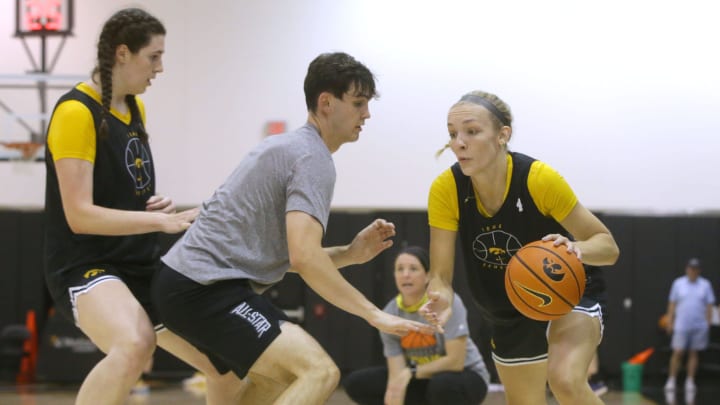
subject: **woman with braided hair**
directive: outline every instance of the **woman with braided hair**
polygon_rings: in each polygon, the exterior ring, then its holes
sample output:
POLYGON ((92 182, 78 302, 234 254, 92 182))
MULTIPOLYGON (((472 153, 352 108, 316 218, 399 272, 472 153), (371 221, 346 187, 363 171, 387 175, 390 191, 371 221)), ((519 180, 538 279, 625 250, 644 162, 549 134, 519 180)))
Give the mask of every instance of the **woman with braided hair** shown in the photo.
POLYGON ((208 403, 228 404, 243 384, 231 373, 221 377, 205 356, 158 323, 149 295, 151 280, 159 265, 158 232, 177 233, 186 230, 197 216, 197 209, 177 212, 171 199, 155 194, 155 168, 145 128, 145 107, 137 95, 143 93, 163 67, 165 29, 160 21, 143 10, 132 8, 118 11, 105 23, 98 42, 97 65, 90 80, 79 84, 60 98, 53 112, 48 131, 46 150, 46 229, 45 250, 47 283, 59 313, 72 320, 106 355, 90 372, 81 386, 76 400, 77 404, 119 404, 124 402, 146 365, 152 358, 156 343, 208 375, 208 403))

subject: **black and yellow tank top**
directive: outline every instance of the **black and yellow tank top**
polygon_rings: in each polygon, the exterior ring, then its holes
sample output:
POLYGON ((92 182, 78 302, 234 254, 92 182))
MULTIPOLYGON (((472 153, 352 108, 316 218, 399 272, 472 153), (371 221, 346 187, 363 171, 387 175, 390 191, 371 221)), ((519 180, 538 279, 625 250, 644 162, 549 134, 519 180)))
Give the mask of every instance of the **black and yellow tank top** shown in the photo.
MULTIPOLYGON (((131 273, 145 273, 154 270, 159 262, 159 251, 156 233, 121 236, 80 235, 72 232, 64 214, 52 148, 46 145, 45 245, 46 273, 61 272, 68 269, 101 265, 115 265, 131 273)), ((127 123, 112 114, 107 116, 109 132, 107 137, 95 136, 95 148, 93 174, 93 204, 113 209, 145 211, 145 205, 148 198, 155 194, 155 176, 153 160, 148 143, 139 137, 143 122, 137 101, 133 98, 129 104, 131 117, 127 123)), ((81 90, 88 87, 81 84, 61 97, 55 107, 50 126, 54 126, 52 119, 62 119, 55 116, 61 103, 74 100, 85 106, 88 110, 76 109, 81 115, 91 115, 96 135, 102 119, 102 108, 96 97, 81 90)))

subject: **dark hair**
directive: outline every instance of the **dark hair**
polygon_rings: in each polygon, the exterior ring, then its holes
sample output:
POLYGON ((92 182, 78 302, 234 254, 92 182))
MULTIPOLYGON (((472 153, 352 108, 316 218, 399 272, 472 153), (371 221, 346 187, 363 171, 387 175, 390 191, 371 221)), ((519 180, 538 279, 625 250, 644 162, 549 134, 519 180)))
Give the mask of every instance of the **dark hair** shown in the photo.
MULTIPOLYGON (((149 44, 154 35, 166 35, 166 30, 159 20, 142 9, 136 8, 128 8, 119 11, 112 15, 104 24, 97 47, 97 65, 93 72, 93 78, 97 72, 100 77, 103 117, 99 130, 101 138, 108 135, 107 117, 109 113, 112 96, 112 71, 115 64, 115 54, 117 47, 123 44, 127 46, 131 53, 135 54, 141 49, 149 44)), ((126 102, 133 113, 137 113, 138 109, 134 95, 126 95, 126 102)), ((141 139, 146 141, 148 137, 147 133, 142 126, 139 135, 141 139)))
POLYGON ((427 250, 419 246, 410 245, 405 247, 400 250, 396 256, 396 260, 399 255, 404 254, 409 254, 416 257, 418 259, 426 273, 430 270, 429 259, 429 254, 427 250))
POLYGON ((375 77, 368 68, 346 53, 338 52, 334 53, 325 53, 318 56, 310 63, 304 83, 304 87, 307 109, 312 112, 316 112, 319 95, 323 92, 330 92, 337 98, 342 99, 343 95, 354 85, 355 95, 367 97, 369 99, 378 97, 375 84, 375 77))

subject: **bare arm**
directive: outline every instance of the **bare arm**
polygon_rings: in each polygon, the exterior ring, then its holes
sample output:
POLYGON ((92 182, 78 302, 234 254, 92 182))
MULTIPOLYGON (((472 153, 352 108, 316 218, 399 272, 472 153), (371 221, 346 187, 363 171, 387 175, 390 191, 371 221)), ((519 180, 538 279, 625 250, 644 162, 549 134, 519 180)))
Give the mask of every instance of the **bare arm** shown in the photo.
POLYGON ((198 210, 194 209, 170 214, 164 212, 170 209, 174 210, 172 203, 162 199, 151 201, 147 212, 112 209, 95 205, 93 199, 93 164, 83 159, 63 158, 55 162, 62 202, 65 215, 68 223, 72 231, 77 234, 114 235, 128 235, 155 232, 177 233, 187 229, 197 215, 198 210))
POLYGON ((452 285, 454 269, 455 251, 455 245, 457 232, 430 227, 430 262, 429 283, 427 288, 430 301, 421 308, 420 312, 429 323, 437 327, 442 331, 442 327, 450 317, 453 297, 454 293, 452 285))
POLYGON ((411 373, 406 364, 403 354, 387 358, 388 372, 388 380, 384 399, 386 405, 400 405, 404 404, 406 391, 408 385, 412 377, 411 373))
POLYGON ((619 255, 619 249, 613 237, 608 229, 596 216, 578 202, 568 216, 560 223, 567 231, 573 235, 576 241, 570 241, 563 236, 554 234, 545 236, 543 240, 555 240, 555 244, 566 244, 569 251, 575 252, 584 263, 597 266, 610 265, 615 263, 619 255))
POLYGON ((417 378, 427 379, 440 372, 449 371, 458 372, 464 369, 466 353, 467 336, 462 336, 454 339, 450 339, 445 342, 446 355, 436 359, 431 362, 417 366, 417 378))
POLYGON ((302 277, 308 286, 329 302, 341 309, 364 319, 378 329, 384 332, 399 335, 403 335, 411 331, 420 331, 426 333, 432 333, 432 328, 427 325, 393 316, 382 311, 369 301, 340 274, 329 256, 321 246, 323 230, 321 224, 311 216, 303 212, 297 211, 290 211, 286 216, 289 255, 291 268, 302 277))

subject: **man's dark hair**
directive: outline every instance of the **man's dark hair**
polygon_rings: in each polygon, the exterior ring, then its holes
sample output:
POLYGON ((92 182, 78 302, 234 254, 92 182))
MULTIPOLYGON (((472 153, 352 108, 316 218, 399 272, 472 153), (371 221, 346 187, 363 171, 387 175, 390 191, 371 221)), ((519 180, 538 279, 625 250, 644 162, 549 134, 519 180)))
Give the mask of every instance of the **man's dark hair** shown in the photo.
POLYGON ((304 83, 304 87, 307 109, 312 112, 316 112, 319 95, 323 92, 329 92, 341 100, 343 96, 354 84, 355 96, 362 96, 371 99, 377 97, 374 75, 368 68, 346 53, 337 52, 335 53, 325 53, 318 56, 310 63, 304 83))

